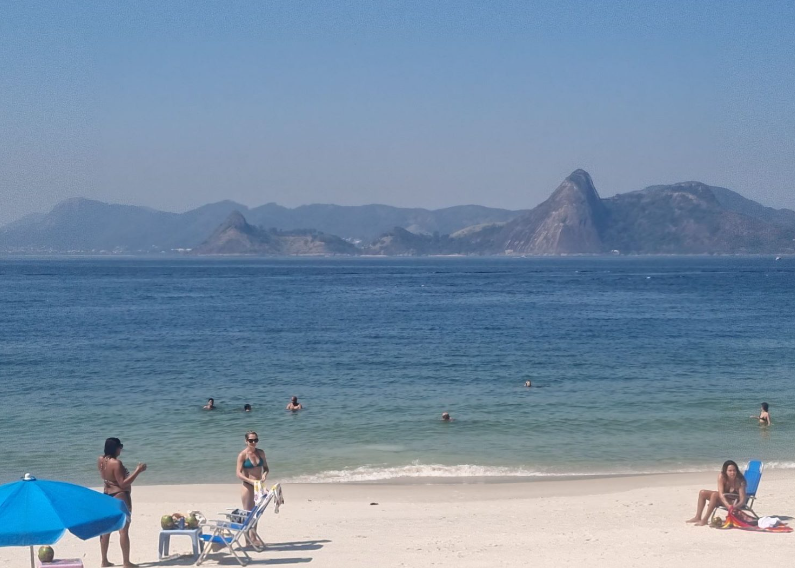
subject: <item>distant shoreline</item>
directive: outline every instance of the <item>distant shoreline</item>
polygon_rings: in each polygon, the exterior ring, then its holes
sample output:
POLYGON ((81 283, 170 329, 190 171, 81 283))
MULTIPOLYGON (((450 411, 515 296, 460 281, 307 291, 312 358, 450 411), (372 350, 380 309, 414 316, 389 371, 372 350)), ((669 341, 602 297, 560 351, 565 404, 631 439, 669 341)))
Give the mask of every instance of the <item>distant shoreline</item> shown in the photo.
POLYGON ((52 252, 45 253, 33 252, 26 253, 18 252, 0 252, 0 259, 33 258, 45 259, 72 258, 168 259, 170 260, 178 258, 188 260, 201 259, 338 259, 411 259, 432 258, 436 259, 453 258, 478 259, 561 259, 565 258, 604 259, 629 258, 754 258, 777 257, 784 259, 795 258, 795 253, 790 252, 772 253, 667 253, 645 254, 612 254, 608 253, 592 254, 560 254, 554 255, 510 254, 481 255, 451 254, 429 255, 367 255, 323 254, 287 255, 231 254, 190 254, 174 252, 154 253, 140 253, 52 252))

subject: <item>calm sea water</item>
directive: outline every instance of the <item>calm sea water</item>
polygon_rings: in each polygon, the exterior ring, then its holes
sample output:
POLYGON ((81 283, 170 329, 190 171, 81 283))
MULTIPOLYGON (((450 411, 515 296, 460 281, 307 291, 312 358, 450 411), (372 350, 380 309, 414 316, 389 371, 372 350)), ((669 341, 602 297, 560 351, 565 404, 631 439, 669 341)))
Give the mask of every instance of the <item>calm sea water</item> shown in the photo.
POLYGON ((247 430, 257 430, 275 478, 311 481, 342 481, 435 476, 536 476, 716 469, 724 459, 762 458, 774 467, 795 468, 795 258, 691 258, 435 259, 1 259, 0 264, 0 483, 24 474, 96 484, 94 463, 106 436, 121 437, 128 467, 143 460, 150 466, 141 483, 234 482, 235 459, 247 430), (751 418, 762 401, 770 402, 774 426, 762 429, 751 418), (298 395, 307 410, 294 414, 283 410, 291 395, 298 395), (220 407, 214 413, 199 410, 211 395, 220 407), (442 410, 454 415, 452 424, 439 421, 442 410), (254 413, 242 413, 243 403, 253 404, 254 413))

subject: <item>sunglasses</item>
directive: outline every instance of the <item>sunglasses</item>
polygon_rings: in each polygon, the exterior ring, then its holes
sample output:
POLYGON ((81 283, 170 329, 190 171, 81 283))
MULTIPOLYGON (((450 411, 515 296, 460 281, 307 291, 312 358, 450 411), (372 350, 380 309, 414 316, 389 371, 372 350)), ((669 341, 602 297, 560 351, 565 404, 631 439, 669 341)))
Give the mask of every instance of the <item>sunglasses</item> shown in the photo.
POLYGON ((247 439, 247 442, 252 443, 256 443, 260 440, 257 438, 253 438, 255 439, 247 439))

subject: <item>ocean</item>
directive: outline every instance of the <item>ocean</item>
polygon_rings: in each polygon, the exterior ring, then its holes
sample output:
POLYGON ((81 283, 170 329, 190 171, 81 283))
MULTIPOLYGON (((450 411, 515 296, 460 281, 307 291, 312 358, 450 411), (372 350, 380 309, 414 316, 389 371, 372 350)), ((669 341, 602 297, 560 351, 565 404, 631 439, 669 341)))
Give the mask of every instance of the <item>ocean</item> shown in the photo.
POLYGON ((24 474, 96 485, 95 461, 107 436, 122 438, 126 465, 149 464, 137 483, 235 482, 235 460, 248 430, 256 430, 275 479, 311 482, 504 478, 508 479, 716 470, 724 460, 763 459, 770 468, 795 468, 795 259, 764 257, 376 258, 11 258, 0 260, 0 483, 15 480, 24 474), (764 401, 770 402, 773 425, 766 429, 750 418, 764 401), (293 414, 284 408, 294 394, 307 409, 293 414), (200 409, 210 396, 219 408, 211 413, 200 409), (443 410, 454 416, 450 424, 439 420, 443 410))

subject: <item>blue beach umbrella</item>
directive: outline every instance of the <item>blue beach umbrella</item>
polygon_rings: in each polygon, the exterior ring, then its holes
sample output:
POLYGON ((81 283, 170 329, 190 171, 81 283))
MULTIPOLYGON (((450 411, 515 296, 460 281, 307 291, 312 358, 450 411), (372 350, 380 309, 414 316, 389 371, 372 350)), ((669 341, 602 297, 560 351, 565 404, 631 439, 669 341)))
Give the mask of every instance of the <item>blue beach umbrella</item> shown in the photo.
POLYGON ((121 529, 125 525, 128 513, 126 506, 122 501, 87 488, 64 482, 40 480, 26 473, 22 480, 0 486, 0 547, 11 546, 31 546, 31 567, 34 563, 33 546, 55 544, 67 530, 84 540, 121 529))

